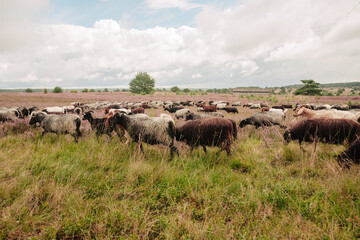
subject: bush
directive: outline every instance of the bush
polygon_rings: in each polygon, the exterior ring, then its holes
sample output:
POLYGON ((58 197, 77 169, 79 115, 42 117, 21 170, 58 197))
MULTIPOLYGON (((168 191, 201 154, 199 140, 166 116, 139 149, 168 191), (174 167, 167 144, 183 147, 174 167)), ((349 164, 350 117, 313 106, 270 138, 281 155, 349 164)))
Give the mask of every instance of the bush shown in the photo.
POLYGON ((56 86, 53 90, 53 93, 62 93, 63 91, 61 87, 56 86))
POLYGON ((109 92, 107 88, 105 88, 103 92, 109 92))
POLYGON ((170 90, 171 92, 175 92, 175 93, 180 91, 180 88, 176 86, 173 86, 170 90))
POLYGON ((48 91, 45 87, 43 91, 45 95, 46 93, 47 95, 48 91))
POLYGON ((86 88, 84 88, 82 92, 85 93, 89 92, 90 91, 86 88))
POLYGON ((95 89, 90 89, 89 92, 95 92, 95 89))
POLYGON ((28 88, 24 91, 27 93, 32 93, 33 92, 32 89, 28 88))

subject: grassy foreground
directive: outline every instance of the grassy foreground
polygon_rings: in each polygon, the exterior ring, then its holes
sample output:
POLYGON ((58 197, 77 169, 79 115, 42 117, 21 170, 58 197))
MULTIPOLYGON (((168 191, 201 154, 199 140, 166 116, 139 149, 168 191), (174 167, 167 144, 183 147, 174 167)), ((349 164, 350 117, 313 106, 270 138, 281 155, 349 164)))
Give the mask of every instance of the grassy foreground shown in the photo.
POLYGON ((239 139, 233 144, 232 156, 228 157, 225 153, 219 153, 217 148, 210 148, 207 155, 200 148, 191 155, 188 148, 179 144, 181 155, 168 162, 169 152, 165 147, 145 145, 145 155, 141 154, 136 145, 126 146, 116 138, 109 142, 104 136, 98 143, 93 135, 83 136, 77 145, 70 136, 58 136, 50 134, 42 138, 38 131, 28 136, 11 134, 0 139, 0 239, 63 239, 67 238, 90 239, 269 239, 351 239, 360 237, 360 175, 358 165, 347 171, 340 170, 334 157, 343 150, 343 146, 319 144, 316 149, 310 144, 306 145, 307 153, 302 153, 297 143, 284 144, 276 129, 258 130, 249 127, 240 131, 239 139))

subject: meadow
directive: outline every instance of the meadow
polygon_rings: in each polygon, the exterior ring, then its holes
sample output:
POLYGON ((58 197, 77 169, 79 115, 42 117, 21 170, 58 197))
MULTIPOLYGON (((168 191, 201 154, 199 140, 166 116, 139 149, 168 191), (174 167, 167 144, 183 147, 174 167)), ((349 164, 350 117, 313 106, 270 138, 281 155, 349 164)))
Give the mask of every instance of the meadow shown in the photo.
MULTIPOLYGON (((232 146, 232 155, 228 156, 217 148, 209 148, 206 155, 200 147, 191 154, 188 147, 177 142, 180 154, 170 161, 167 147, 144 145, 144 155, 136 144, 126 145, 116 137, 109 141, 104 135, 97 141, 87 124, 83 124, 83 135, 76 144, 71 136, 50 134, 41 137, 41 129, 29 127, 26 120, 15 124, 2 124, 0 131, 0 239, 353 239, 360 238, 360 179, 359 166, 354 166, 348 170, 341 169, 336 162, 336 156, 344 150, 346 146, 323 144, 305 144, 305 152, 301 151, 298 142, 285 143, 282 138, 284 130, 276 127, 254 129, 251 125, 239 130, 238 137, 232 146)), ((0 95, 4 98, 14 106, 16 102, 15 97, 21 99, 26 106, 48 104, 43 96, 36 93, 30 95, 0 95)), ((252 99, 220 94, 193 97, 235 101, 257 101, 257 96, 252 99)), ((261 97, 263 102, 284 103, 296 101, 327 101, 323 98, 295 99, 261 97)), ((223 114, 237 121, 259 111, 239 107, 239 114, 223 114)), ((79 93, 68 98, 60 97, 65 104, 78 100, 91 101, 79 93)), ((111 94, 99 93, 92 101, 115 97, 111 94)), ((145 113, 154 116, 162 111, 150 109, 145 113)), ((288 111, 286 125, 292 122, 292 110, 288 111)), ((192 99, 189 96, 164 96, 170 98, 192 99)), ((345 103, 350 100, 354 102, 359 99, 344 98, 345 103)), ((55 103, 57 95, 49 95, 55 103)), ((176 124, 183 124, 184 120, 176 120, 176 124)), ((332 97, 334 102, 341 98, 332 97)), ((125 96, 131 99, 139 96, 125 96)), ((151 96, 158 99, 163 96, 151 96)))

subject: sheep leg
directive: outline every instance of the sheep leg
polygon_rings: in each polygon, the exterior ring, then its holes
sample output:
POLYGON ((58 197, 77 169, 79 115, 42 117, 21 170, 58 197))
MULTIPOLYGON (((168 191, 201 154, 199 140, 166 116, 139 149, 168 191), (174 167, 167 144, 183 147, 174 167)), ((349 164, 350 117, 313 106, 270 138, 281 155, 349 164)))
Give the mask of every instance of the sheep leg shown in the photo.
POLYGON ((107 135, 109 140, 113 139, 112 138, 111 132, 109 128, 106 132, 107 135))
POLYGON ((302 142, 299 142, 300 149, 304 154, 305 152, 305 150, 302 146, 302 142))
POLYGON ((190 153, 192 153, 194 149, 194 146, 192 144, 190 147, 190 153))
POLYGON ((77 135, 79 138, 82 134, 79 129, 76 129, 77 135))
POLYGON ((44 136, 47 132, 48 131, 43 131, 42 133, 42 137, 44 137, 44 136))
POLYGON ((74 140, 77 144, 78 142, 78 135, 76 134, 71 134, 74 138, 74 140))
POLYGON ((227 156, 230 156, 231 155, 230 148, 228 147, 225 149, 227 153, 227 156))
POLYGON ((139 142, 139 146, 142 153, 144 153, 142 142, 139 142))
POLYGON ((99 143, 99 139, 100 133, 99 132, 96 132, 96 138, 99 143))
POLYGON ((179 152, 177 148, 172 144, 170 146, 170 161, 173 157, 175 151, 176 152, 179 158, 179 152))
POLYGON ((114 129, 116 133, 120 140, 121 140, 122 137, 120 133, 119 129, 115 124, 115 128, 114 129))
POLYGON ((314 153, 316 151, 317 145, 317 141, 314 141, 314 153))
POLYGON ((204 152, 207 153, 207 150, 205 145, 202 145, 204 152))

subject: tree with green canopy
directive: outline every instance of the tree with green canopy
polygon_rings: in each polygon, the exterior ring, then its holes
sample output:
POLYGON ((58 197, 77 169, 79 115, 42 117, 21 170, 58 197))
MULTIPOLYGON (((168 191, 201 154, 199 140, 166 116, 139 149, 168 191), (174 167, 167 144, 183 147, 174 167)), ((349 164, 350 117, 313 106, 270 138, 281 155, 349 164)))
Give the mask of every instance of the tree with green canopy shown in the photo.
POLYGON ((311 80, 301 80, 301 82, 305 84, 305 85, 298 89, 294 91, 294 94, 297 95, 309 95, 313 96, 317 95, 321 95, 322 91, 319 87, 320 84, 315 82, 316 81, 309 79, 311 80))
POLYGON ((148 73, 144 72, 140 72, 130 81, 129 86, 130 92, 138 94, 149 94, 154 92, 155 82, 154 78, 151 77, 148 73))
POLYGON ((180 88, 176 86, 174 86, 169 90, 172 92, 176 92, 180 91, 180 88))

